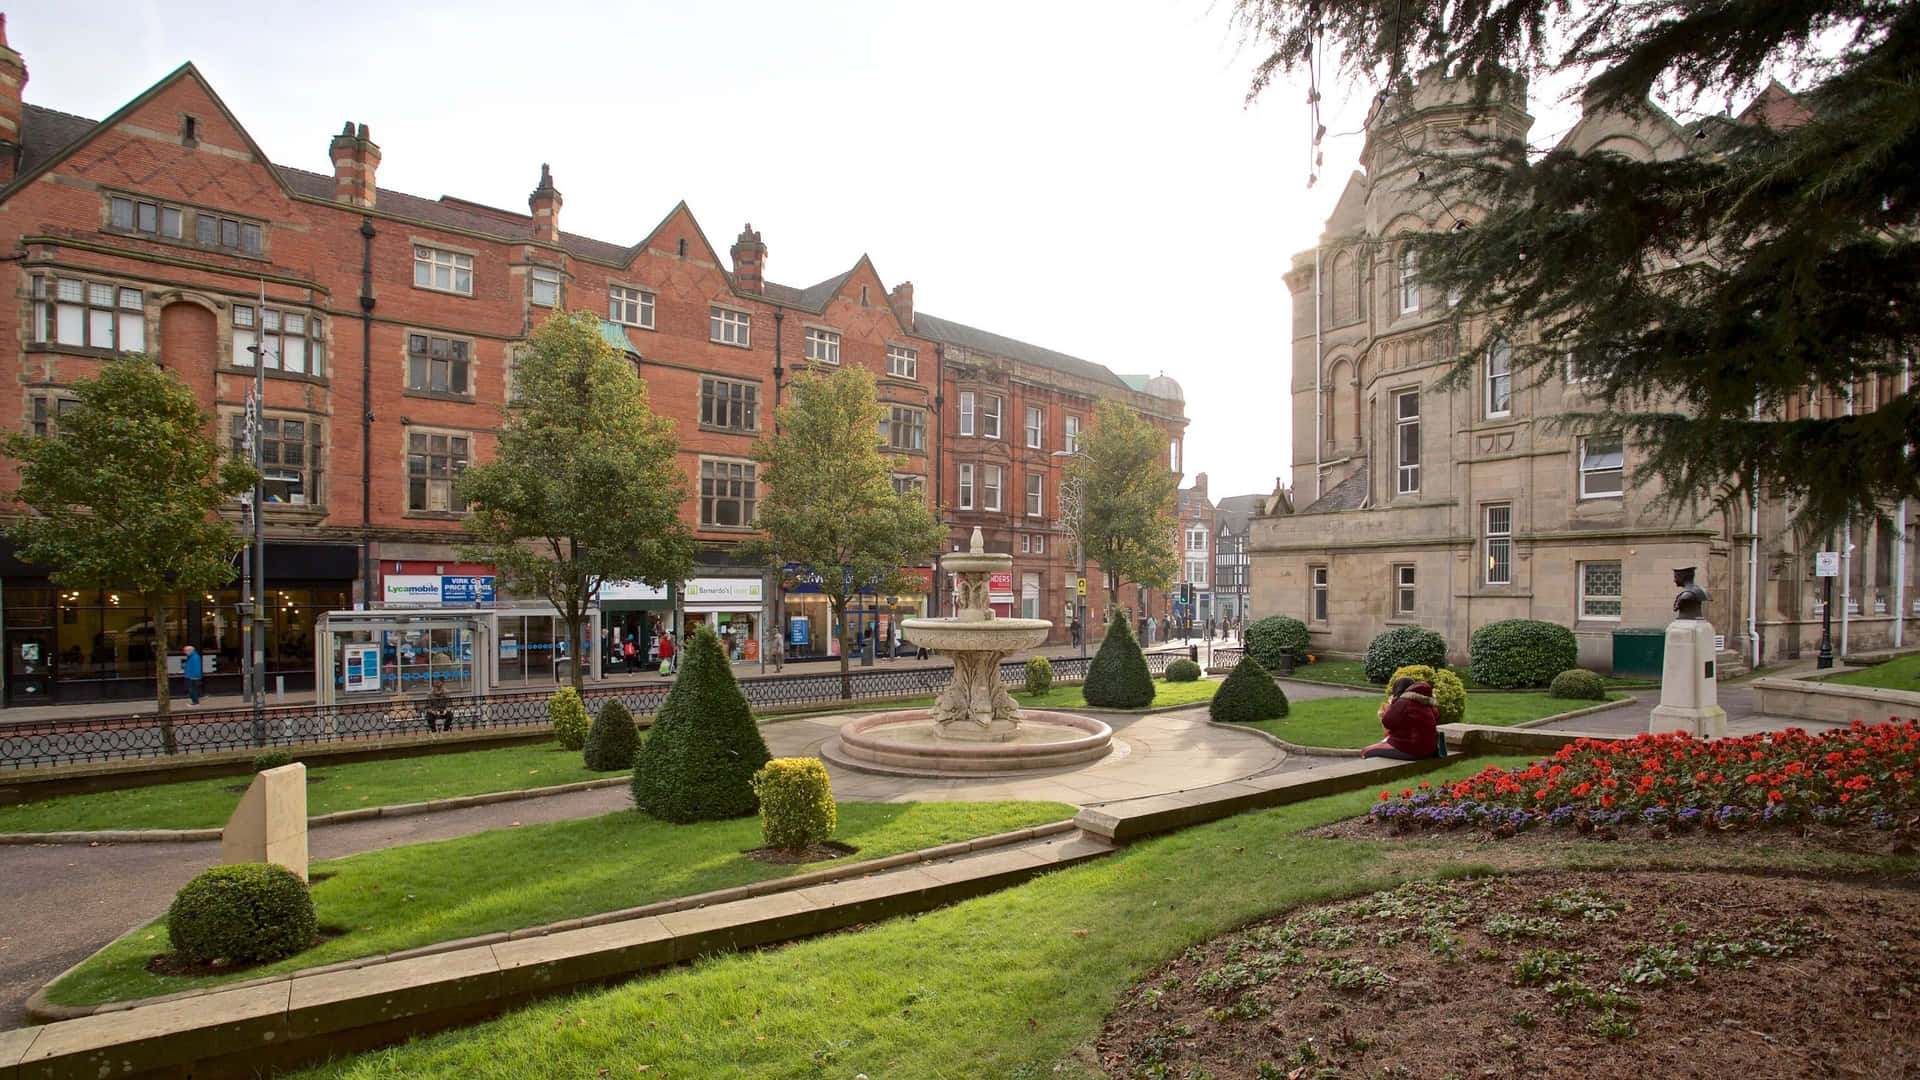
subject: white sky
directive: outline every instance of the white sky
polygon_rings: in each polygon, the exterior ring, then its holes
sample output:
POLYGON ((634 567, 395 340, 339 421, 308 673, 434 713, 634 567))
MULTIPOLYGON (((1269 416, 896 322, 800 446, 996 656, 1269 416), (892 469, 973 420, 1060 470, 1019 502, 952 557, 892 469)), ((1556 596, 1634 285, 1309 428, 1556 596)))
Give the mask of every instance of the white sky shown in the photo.
POLYGON ((722 253, 747 220, 764 233, 771 279, 800 287, 836 275, 867 252, 889 286, 912 279, 917 309, 1090 359, 1121 373, 1169 373, 1185 386, 1189 419, 1185 470, 1209 473, 1212 497, 1266 491, 1289 470, 1289 304, 1282 276, 1293 253, 1312 245, 1360 150, 1359 125, 1370 88, 1328 88, 1326 170, 1308 191, 1305 85, 1277 85, 1252 109, 1241 104, 1256 51, 1239 49, 1225 0, 986 0, 954 5, 881 0, 594 3, 331 4, 29 0, 8 10, 7 37, 29 65, 27 101, 99 120, 185 61, 193 60, 274 162, 328 173, 327 143, 346 120, 367 123, 383 152, 380 186, 524 210, 543 161, 552 163, 567 230, 626 245, 637 241, 683 198, 722 253))

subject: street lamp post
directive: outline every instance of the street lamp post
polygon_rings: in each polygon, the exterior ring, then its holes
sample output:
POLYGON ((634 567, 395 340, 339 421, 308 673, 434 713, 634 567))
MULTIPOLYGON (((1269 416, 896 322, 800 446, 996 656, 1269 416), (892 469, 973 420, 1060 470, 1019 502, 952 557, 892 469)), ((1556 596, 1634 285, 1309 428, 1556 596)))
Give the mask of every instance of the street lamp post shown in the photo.
MULTIPOLYGON (((1081 659, 1085 659, 1088 654, 1088 639, 1091 630, 1086 617, 1086 606, 1084 590, 1087 573, 1087 557, 1084 543, 1076 526, 1075 531, 1078 571, 1075 589, 1075 619, 1079 626, 1079 647, 1081 659)), ((1062 484, 1062 496, 1073 500, 1076 520, 1078 515, 1077 507, 1082 493, 1079 489, 1084 483, 1083 476, 1070 493, 1066 486, 1062 484)), ((1082 451, 1076 448, 1052 452, 1051 456, 1055 458, 1075 457, 1091 461, 1090 457, 1082 451)))

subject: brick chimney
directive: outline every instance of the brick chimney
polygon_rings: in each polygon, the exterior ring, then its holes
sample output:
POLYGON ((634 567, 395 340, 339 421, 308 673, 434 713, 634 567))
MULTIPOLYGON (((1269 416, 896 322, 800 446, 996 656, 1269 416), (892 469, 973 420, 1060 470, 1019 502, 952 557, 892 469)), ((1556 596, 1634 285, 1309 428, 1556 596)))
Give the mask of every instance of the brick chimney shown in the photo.
POLYGON ((335 171, 335 200, 357 206, 371 208, 376 202, 376 171, 382 155, 379 147, 370 140, 368 126, 363 123, 356 128, 350 120, 331 142, 330 155, 335 171))
POLYGON ((22 57, 7 44, 4 14, 0 14, 0 183, 11 182, 18 171, 22 153, 23 113, 23 90, 29 76, 22 57))
POLYGON ((1193 482, 1193 488, 1202 499, 1207 498, 1208 475, 1204 472, 1199 472, 1194 475, 1193 482))
POLYGON ((903 281, 891 291, 890 298, 893 309, 902 325, 910 329, 913 327, 914 313, 914 287, 911 281, 903 281))
POLYGON ((559 214, 563 201, 561 194, 555 188, 548 164, 543 163, 538 187, 529 195, 529 204, 533 222, 533 235, 535 240, 548 243, 559 243, 559 214))
POLYGON ((736 288, 743 292, 764 295, 764 267, 767 251, 759 232, 752 229, 748 222, 731 249, 736 288))

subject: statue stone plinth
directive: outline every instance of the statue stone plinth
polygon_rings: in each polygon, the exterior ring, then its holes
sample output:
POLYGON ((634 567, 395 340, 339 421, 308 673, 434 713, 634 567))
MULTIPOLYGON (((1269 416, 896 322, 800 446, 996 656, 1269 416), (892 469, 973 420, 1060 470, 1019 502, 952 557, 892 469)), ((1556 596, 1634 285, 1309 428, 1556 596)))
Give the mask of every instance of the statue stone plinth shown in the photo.
POLYGON ((1673 604, 1677 616, 1666 628, 1660 704, 1651 711, 1648 730, 1652 733, 1678 732, 1704 738, 1718 738, 1726 736, 1726 712, 1717 705, 1717 682, 1713 663, 1716 653, 1714 629, 1703 613, 1710 595, 1694 581, 1695 567, 1681 567, 1674 570, 1674 583, 1681 588, 1673 604))

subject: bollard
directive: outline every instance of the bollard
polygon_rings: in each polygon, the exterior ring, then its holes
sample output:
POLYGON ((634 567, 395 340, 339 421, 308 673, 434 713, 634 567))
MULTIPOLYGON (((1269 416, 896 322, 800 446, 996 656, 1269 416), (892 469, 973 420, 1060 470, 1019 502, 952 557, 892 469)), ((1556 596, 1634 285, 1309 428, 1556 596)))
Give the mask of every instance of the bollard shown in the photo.
POLYGON ((276 698, 283 701, 286 693, 285 684, 285 675, 276 676, 276 698))
POLYGON ((1197 664, 1199 660, 1199 645, 1190 645, 1188 648, 1188 658, 1197 664))

